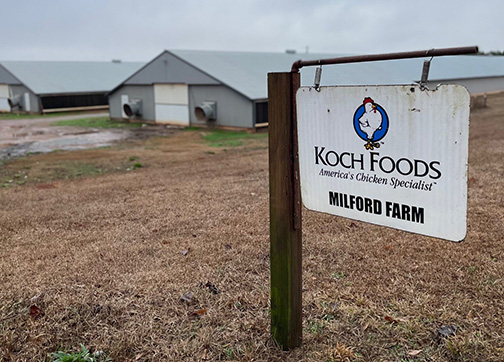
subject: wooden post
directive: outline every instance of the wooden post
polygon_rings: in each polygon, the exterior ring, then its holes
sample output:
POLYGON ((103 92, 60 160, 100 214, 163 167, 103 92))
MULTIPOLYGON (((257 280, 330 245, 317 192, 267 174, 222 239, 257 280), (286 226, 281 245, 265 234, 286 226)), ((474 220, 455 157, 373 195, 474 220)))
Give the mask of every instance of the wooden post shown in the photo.
POLYGON ((301 206, 299 176, 299 169, 297 157, 297 133, 295 95, 300 83, 300 73, 268 73, 268 80, 269 157, 270 207, 270 259, 271 281, 271 332, 273 337, 284 350, 292 349, 301 345, 302 337, 302 236, 301 227, 301 206))

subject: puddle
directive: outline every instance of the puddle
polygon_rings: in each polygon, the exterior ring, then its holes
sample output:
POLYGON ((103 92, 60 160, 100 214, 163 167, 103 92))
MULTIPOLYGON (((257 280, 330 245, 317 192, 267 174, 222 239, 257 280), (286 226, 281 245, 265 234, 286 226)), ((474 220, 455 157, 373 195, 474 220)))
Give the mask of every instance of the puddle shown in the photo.
MULTIPOLYGON (((117 142, 136 139, 144 139, 155 136, 172 134, 178 127, 174 127, 159 125, 149 125, 139 128, 123 128, 103 129, 62 126, 49 126, 54 120, 83 118, 83 115, 54 118, 42 118, 11 120, 0 120, 0 160, 4 160, 18 157, 33 153, 48 153, 57 150, 78 150, 110 146, 117 142)), ((101 113, 93 116, 103 116, 101 113)))
POLYGON ((0 149, 0 160, 3 160, 23 156, 32 153, 46 153, 58 150, 77 150, 110 146, 116 142, 131 138, 131 132, 128 130, 104 130, 98 132, 60 135, 56 138, 52 138, 34 141, 23 142, 5 147, 0 149))

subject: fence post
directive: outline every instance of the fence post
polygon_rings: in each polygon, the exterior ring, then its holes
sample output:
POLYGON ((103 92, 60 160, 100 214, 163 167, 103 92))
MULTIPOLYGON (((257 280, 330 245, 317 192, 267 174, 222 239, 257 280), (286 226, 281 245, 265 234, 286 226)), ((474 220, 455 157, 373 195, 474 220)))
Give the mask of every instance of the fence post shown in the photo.
POLYGON ((273 337, 284 350, 292 349, 301 345, 302 337, 302 242, 301 219, 301 204, 299 178, 299 167, 297 157, 297 130, 295 100, 295 95, 300 83, 300 73, 268 73, 268 112, 269 134, 269 175, 270 197, 270 259, 271 281, 271 332, 273 337))

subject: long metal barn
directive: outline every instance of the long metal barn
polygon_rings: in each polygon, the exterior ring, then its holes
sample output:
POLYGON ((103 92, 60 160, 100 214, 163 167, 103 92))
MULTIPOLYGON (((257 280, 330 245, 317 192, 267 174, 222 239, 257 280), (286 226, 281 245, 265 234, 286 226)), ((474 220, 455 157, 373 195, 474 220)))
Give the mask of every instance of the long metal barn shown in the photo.
POLYGON ((127 77, 146 63, 132 62, 123 62, 116 60, 109 62, 41 61, 0 61, 0 112, 46 113, 58 111, 102 109, 108 108, 108 102, 106 94, 127 77))
MULTIPOLYGON (((288 71, 295 60, 333 58, 338 54, 302 54, 293 52, 277 53, 166 50, 152 60, 112 90, 109 95, 110 113, 112 119, 125 119, 187 126, 191 125, 254 129, 267 124, 267 72, 288 71)), ((504 57, 475 55, 434 58, 431 65, 428 86, 433 87, 440 83, 453 83, 465 85, 471 94, 504 90, 504 57)), ((321 85, 341 85, 410 84, 421 79, 423 59, 409 59, 368 63, 346 64, 323 67, 321 85)), ((315 68, 301 69, 301 85, 313 85, 315 68)))

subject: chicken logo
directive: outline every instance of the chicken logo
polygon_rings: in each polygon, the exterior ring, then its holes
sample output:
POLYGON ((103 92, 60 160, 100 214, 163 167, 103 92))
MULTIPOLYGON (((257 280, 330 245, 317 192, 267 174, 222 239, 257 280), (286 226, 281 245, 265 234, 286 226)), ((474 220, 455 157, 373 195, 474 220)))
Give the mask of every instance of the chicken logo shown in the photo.
POLYGON ((387 114, 383 108, 378 104, 374 102, 372 98, 366 97, 363 102, 363 104, 358 107, 354 115, 353 121, 354 123, 354 128, 358 136, 365 141, 368 141, 364 145, 367 150, 372 150, 380 147, 379 141, 385 136, 388 130, 389 122, 387 114))

